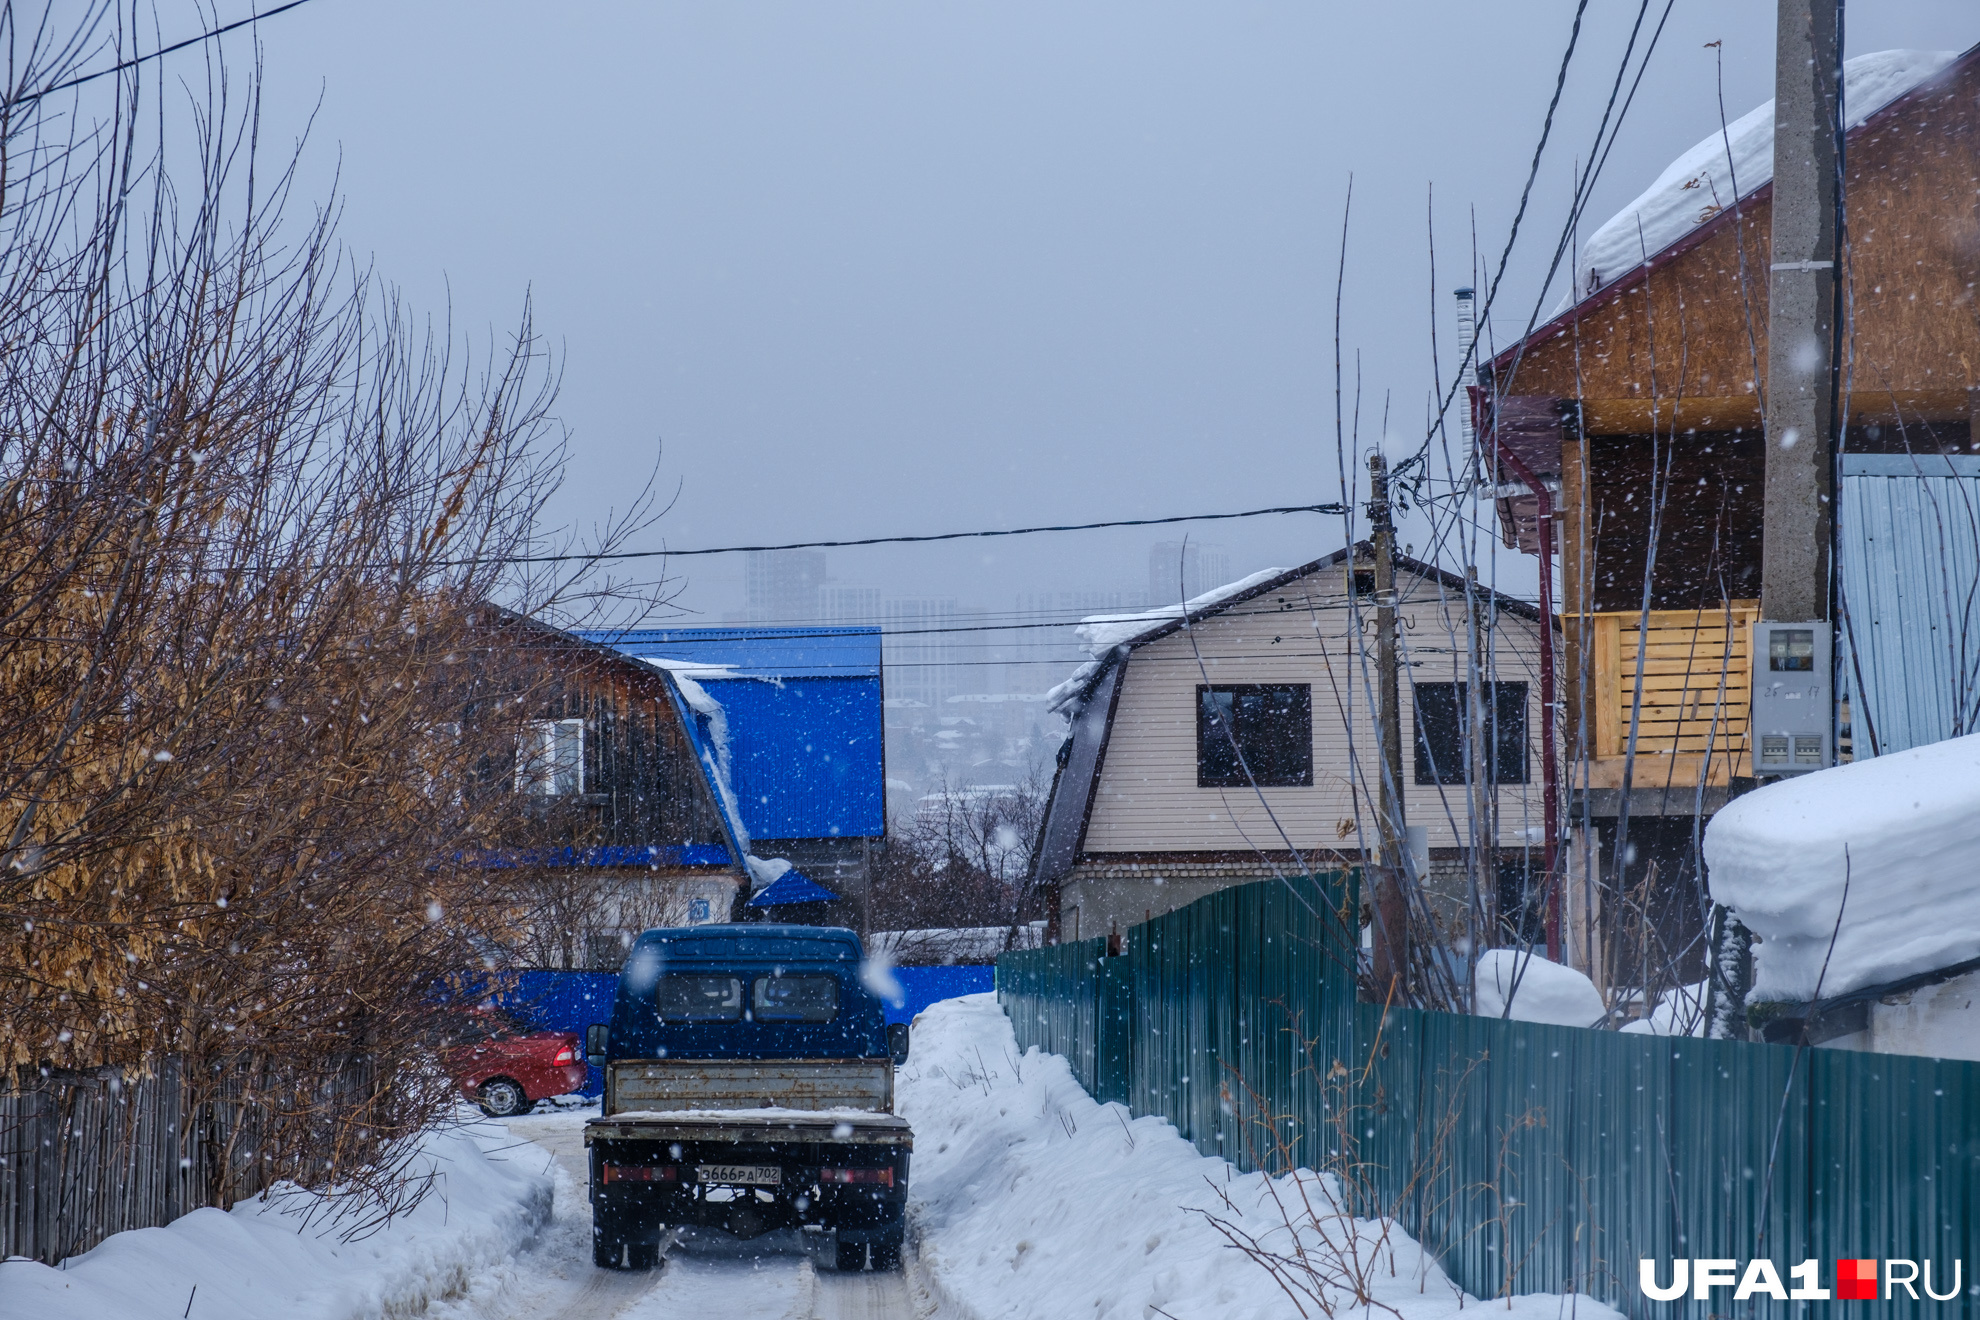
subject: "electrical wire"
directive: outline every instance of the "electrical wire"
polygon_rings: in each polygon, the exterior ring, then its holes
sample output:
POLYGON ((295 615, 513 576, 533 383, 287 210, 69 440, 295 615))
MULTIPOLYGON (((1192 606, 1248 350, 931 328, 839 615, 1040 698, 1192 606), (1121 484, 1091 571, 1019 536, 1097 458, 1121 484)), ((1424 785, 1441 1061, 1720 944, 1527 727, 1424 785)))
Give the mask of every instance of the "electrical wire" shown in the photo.
POLYGON ((894 544, 912 544, 1013 536, 1240 519, 1279 514, 1312 513, 1339 515, 1348 511, 1340 502, 1265 508, 1229 513, 1201 514, 1000 529, 772 544, 676 549, 526 556, 497 556, 435 561, 429 567, 468 567, 490 564, 591 563, 637 559, 686 557, 808 549, 846 548, 894 544))
POLYGON ((245 26, 249 26, 306 4, 310 0, 288 0, 288 2, 269 10, 256 13, 248 17, 98 71, 66 80, 38 91, 19 96, 10 101, 0 100, 0 108, 10 108, 34 103, 45 97, 124 71, 183 49, 209 41, 245 26))

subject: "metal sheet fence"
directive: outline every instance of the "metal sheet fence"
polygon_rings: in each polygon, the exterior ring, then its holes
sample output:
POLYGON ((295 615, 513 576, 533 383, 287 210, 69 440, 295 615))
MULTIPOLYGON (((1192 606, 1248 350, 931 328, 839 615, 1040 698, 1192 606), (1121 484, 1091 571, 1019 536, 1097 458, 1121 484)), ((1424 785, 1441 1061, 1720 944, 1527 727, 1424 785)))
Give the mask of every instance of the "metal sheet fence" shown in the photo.
MULTIPOLYGON (((1587 1293, 1636 1315, 1652 1307, 1637 1287, 1638 1260, 1682 1258, 1773 1259, 1780 1271, 1812 1258, 1831 1288, 1837 1259, 1933 1261, 1932 1288, 1945 1294, 1958 1261, 1967 1290, 1953 1302, 1892 1300, 1897 1315, 1980 1315, 1980 1063, 1573 1029, 1356 1003, 1344 914, 1352 911, 1354 878, 1335 875, 1234 887, 1128 931, 1121 956, 1109 957, 1101 940, 1005 955, 997 965, 998 992, 1021 1044, 1064 1055, 1093 1095, 1169 1119, 1197 1148, 1248 1169, 1326 1168, 1343 1175, 1358 1213, 1391 1215, 1427 1246, 1466 1290, 1484 1297, 1538 1291, 1587 1293)), ((1655 1303, 1655 1313, 1701 1320, 1729 1308, 1720 1300, 1655 1303)), ((1755 1316, 1786 1316, 1806 1305, 1757 1297, 1748 1302, 1755 1316)))

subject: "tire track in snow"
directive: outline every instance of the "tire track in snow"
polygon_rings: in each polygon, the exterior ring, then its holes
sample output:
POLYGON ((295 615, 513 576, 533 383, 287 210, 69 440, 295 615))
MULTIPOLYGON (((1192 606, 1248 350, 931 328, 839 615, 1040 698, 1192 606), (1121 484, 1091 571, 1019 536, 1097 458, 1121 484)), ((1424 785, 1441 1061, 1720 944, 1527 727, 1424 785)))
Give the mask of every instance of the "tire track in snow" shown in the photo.
MULTIPOLYGON (((586 1161, 581 1128, 588 1111, 564 1111, 509 1120, 511 1134, 544 1150, 560 1174, 552 1225, 534 1251, 514 1264, 515 1288, 477 1289, 464 1310, 451 1312, 446 1320, 676 1320, 683 1315, 707 1320, 926 1320, 936 1309, 904 1273, 839 1274, 830 1266, 830 1237, 783 1230, 746 1242, 712 1230, 684 1230, 668 1248, 661 1269, 642 1272, 603 1271, 591 1265, 586 1161)), ((522 1145, 512 1156, 534 1155, 522 1145)))

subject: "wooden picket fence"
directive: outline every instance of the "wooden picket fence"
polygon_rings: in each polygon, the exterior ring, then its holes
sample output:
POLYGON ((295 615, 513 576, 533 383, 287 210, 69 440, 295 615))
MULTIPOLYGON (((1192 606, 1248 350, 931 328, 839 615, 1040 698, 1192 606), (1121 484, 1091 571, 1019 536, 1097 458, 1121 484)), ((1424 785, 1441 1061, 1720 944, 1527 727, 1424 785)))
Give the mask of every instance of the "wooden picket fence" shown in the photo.
POLYGON ((163 1225, 192 1210, 248 1197, 263 1190, 266 1163, 260 1150, 264 1111, 242 1098, 238 1084, 206 1088, 219 1098, 195 1102, 181 1060, 169 1057, 147 1073, 113 1068, 31 1074, 12 1090, 0 1090, 0 1258, 24 1257, 50 1264, 86 1251, 120 1230, 163 1225))

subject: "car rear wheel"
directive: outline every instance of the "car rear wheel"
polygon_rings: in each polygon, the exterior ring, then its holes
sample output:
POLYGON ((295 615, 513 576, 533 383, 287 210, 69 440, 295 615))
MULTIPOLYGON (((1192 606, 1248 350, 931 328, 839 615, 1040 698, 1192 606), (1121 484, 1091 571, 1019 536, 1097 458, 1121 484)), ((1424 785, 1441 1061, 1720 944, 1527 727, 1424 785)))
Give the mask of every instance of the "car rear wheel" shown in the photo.
POLYGON ((518 1114, 529 1108, 529 1102, 521 1085, 505 1077, 484 1082, 477 1092, 480 1106, 491 1116, 504 1117, 518 1114))

